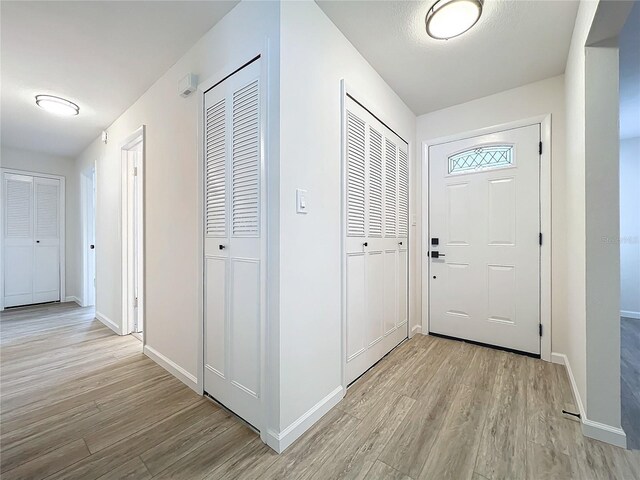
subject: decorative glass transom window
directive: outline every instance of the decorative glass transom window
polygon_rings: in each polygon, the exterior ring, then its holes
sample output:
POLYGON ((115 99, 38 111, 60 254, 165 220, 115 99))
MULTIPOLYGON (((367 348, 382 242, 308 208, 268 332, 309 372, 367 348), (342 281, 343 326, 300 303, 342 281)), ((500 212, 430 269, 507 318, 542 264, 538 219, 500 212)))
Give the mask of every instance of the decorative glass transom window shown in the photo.
POLYGON ((448 174, 466 173, 488 169, 503 168, 513 165, 513 145, 494 145, 490 146, 478 147, 458 153, 448 157, 448 174))

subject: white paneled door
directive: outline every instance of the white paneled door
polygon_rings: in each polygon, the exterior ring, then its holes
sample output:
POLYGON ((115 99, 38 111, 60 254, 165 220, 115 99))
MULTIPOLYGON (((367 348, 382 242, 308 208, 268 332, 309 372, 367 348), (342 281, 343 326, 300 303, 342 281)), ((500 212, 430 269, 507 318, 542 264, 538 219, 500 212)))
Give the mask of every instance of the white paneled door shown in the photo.
POLYGON ((3 195, 4 295, 4 307, 48 302, 60 300, 60 211, 61 189, 59 180, 28 175, 3 173, 3 195))
POLYGON ((407 144, 360 105, 347 96, 345 162, 345 257, 346 377, 347 384, 352 382, 408 336, 407 280, 408 198, 409 178, 407 144))
POLYGON ((433 146, 429 150, 430 314, 430 332, 536 354, 540 354, 540 249, 539 156, 540 125, 533 125, 433 146))
POLYGON ((204 391, 256 428, 260 428, 261 315, 264 299, 262 276, 261 239, 264 234, 261 218, 261 199, 263 187, 260 123, 261 110, 260 60, 256 60, 205 93, 204 124, 204 215, 205 324, 204 329, 205 352, 204 391))

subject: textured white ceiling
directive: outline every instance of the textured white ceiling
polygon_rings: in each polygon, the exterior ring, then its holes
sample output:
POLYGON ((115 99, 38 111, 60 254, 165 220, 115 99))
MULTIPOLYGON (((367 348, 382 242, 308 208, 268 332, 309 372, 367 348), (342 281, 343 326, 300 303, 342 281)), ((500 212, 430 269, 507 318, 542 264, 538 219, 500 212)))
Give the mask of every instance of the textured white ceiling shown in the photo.
POLYGON ((579 1, 509 0, 485 0, 483 14, 477 25, 461 36, 445 41, 431 39, 425 32, 425 15, 434 1, 344 1, 316 0, 320 7, 368 61, 416 114, 422 114, 554 76, 564 72, 579 1))
POLYGON ((1 140, 3 145, 74 157, 95 138, 140 96, 207 31, 235 6, 238 1, 77 1, 4 1, 0 3, 1 26, 1 140), (35 106, 34 96, 40 92, 69 98, 80 106, 82 112, 76 117, 56 117, 35 106))
POLYGON ((619 39, 620 49, 620 138, 640 137, 640 2, 636 2, 626 22, 619 39))

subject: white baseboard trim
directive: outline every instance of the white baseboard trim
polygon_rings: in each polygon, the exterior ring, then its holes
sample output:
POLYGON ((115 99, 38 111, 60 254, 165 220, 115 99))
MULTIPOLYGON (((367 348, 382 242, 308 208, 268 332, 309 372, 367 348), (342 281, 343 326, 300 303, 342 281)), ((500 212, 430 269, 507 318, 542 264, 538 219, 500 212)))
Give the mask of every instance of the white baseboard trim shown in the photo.
POLYGON ((66 296, 64 300, 65 304, 67 302, 74 302, 80 306, 82 306, 82 302, 78 297, 74 296, 66 296))
POLYGON ((570 364, 568 357, 564 354, 553 352, 551 356, 553 363, 564 365, 566 369, 570 382, 573 395, 581 417, 582 431, 585 436, 617 446, 625 448, 627 444, 626 435, 623 429, 619 427, 615 427, 588 419, 577 386, 570 364))
POLYGON ((620 312, 620 316, 623 317, 635 319, 640 319, 640 312, 633 311, 621 310, 620 312))
POLYGON ((269 429, 267 433, 267 445, 274 449, 277 453, 281 453, 330 410, 343 398, 345 393, 342 386, 338 386, 330 393, 290 425, 279 433, 269 429))
POLYGON ((415 325, 411 328, 411 332, 410 337, 412 337, 416 334, 418 334, 422 333, 422 326, 418 324, 419 325, 415 325))
POLYGON ((97 319, 117 334, 122 335, 120 328, 120 326, 104 315, 97 311, 95 313, 95 318, 97 319))
POLYGON ((193 390, 198 394, 202 394, 198 387, 197 377, 193 375, 177 364, 153 348, 146 344, 143 349, 143 353, 193 390))
POLYGON ((594 421, 585 418, 582 423, 582 430, 584 435, 591 438, 617 446, 626 449, 627 447, 627 441, 626 434, 621 427, 614 427, 594 421))
POLYGON ((574 399, 578 408, 582 421, 586 420, 586 415, 582 400, 570 365, 568 357, 565 354, 552 352, 552 362, 557 364, 564 365, 568 375, 574 399))

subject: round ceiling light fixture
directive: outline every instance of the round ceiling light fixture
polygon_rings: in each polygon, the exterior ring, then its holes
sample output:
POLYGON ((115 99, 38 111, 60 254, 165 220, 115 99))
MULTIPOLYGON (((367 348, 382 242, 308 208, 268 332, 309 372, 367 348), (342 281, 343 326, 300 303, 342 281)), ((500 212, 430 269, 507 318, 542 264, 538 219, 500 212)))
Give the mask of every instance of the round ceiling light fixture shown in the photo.
POLYGON ((62 116, 74 116, 79 114, 79 106, 72 102, 63 98, 50 95, 36 95, 35 100, 38 106, 51 113, 62 116))
POLYGON ((429 10, 426 16, 426 31, 432 38, 446 40, 460 35, 467 31, 475 25, 482 14, 483 0, 438 0, 429 10))

